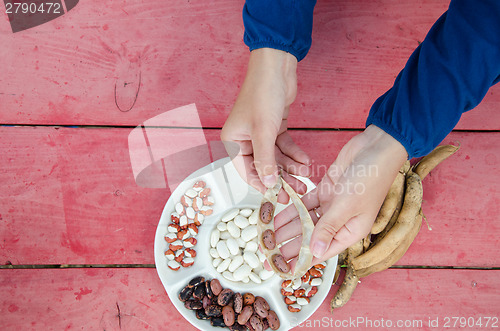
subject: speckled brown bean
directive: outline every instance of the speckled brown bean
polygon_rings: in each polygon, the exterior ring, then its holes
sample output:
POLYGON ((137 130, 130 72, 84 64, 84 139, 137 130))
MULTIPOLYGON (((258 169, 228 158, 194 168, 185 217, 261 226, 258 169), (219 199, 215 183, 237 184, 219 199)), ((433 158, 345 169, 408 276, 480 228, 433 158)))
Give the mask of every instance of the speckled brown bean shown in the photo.
POLYGON ((235 293, 233 298, 234 300, 234 311, 238 314, 240 313, 243 307, 243 298, 241 294, 242 293, 235 293))
POLYGON ((268 317, 267 315, 267 320, 269 324, 269 327, 273 330, 275 330, 279 329, 280 325, 280 323, 279 319, 277 315, 273 310, 269 310, 268 317))
POLYGON ((237 323, 233 324, 233 325, 229 327, 229 330, 234 331, 247 331, 247 328, 244 326, 237 323))
POLYGON ((208 281, 205 281, 205 290, 208 298, 211 299, 213 297, 213 293, 211 288, 210 281, 206 280, 208 281))
POLYGON ((185 308, 192 310, 195 310, 203 308, 203 305, 201 301, 197 300, 190 300, 185 302, 185 308))
POLYGON ((205 311, 206 315, 210 317, 214 317, 221 316, 222 314, 222 307, 221 307, 218 305, 210 305, 206 307, 205 311))
POLYGON ((206 307, 210 305, 211 302, 209 301, 211 301, 209 297, 208 296, 204 296, 206 297, 203 297, 202 301, 203 305, 203 308, 206 309, 206 307))
POLYGON ((193 278, 189 283, 188 286, 193 286, 193 287, 205 281, 205 278, 201 276, 193 278))
POLYGON ((257 314, 253 314, 250 319, 250 323, 253 328, 256 330, 254 331, 263 331, 263 323, 261 318, 257 314))
POLYGON ((212 279, 210 285, 212 291, 214 295, 215 296, 219 295, 222 290, 222 287, 218 279, 212 279))
POLYGON ((252 306, 245 306, 242 310, 240 314, 238 316, 237 320, 240 325, 245 325, 253 314, 254 312, 252 306))
POLYGON ((227 289, 222 290, 218 296, 218 304, 221 306, 227 306, 233 297, 234 293, 231 289, 225 288, 227 289))
POLYGON ((259 315, 260 317, 265 318, 267 317, 270 307, 266 300, 260 296, 256 297, 254 304, 253 305, 253 306, 255 313, 259 315))
POLYGON ((180 301, 184 302, 192 298, 193 293, 195 288, 188 286, 185 287, 180 291, 178 296, 180 301))
POLYGON ((288 273, 290 271, 290 267, 282 255, 278 254, 276 254, 272 256, 272 262, 276 268, 280 271, 284 273, 288 273))
POLYGON ((251 305, 253 304, 255 300, 255 296, 251 293, 246 293, 244 294, 243 295, 243 304, 244 306, 251 305))
POLYGON ((262 204, 260 210, 260 219, 263 223, 268 224, 272 220, 274 208, 272 203, 270 202, 266 202, 262 204))
POLYGON ((275 248, 276 244, 275 233, 270 229, 268 229, 264 231, 262 235, 262 240, 263 244, 267 249, 272 250, 275 248))
POLYGON ((197 300, 201 300, 202 298, 206 296, 205 284, 204 283, 200 283, 194 287, 193 298, 197 300))
POLYGON ((222 315, 226 326, 230 326, 234 324, 235 320, 235 312, 231 306, 224 306, 222 310, 222 315))

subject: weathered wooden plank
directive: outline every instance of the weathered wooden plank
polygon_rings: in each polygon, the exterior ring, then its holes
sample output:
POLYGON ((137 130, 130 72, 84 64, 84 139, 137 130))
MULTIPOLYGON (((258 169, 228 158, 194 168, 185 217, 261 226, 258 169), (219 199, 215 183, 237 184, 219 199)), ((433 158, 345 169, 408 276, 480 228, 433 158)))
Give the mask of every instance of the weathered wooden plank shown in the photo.
MULTIPOLYGON (((242 41, 243 27, 241 16, 242 2, 224 0, 210 1, 160 1, 115 3, 105 6, 95 0, 80 3, 64 16, 32 29, 13 34, 8 24, 0 26, 1 55, 4 64, 0 82, 0 103, 2 107, 1 123, 138 125, 147 119, 174 108, 195 102, 198 106, 204 127, 221 127, 235 99, 244 76, 248 52, 242 41)), ((377 1, 362 0, 352 1, 318 1, 316 10, 311 53, 299 66, 299 93, 290 118, 290 127, 363 128, 370 105, 391 86, 396 75, 436 19, 446 10, 449 0, 408 2, 387 0, 377 1)), ((498 129, 499 87, 494 87, 478 110, 467 114, 457 127, 463 129, 498 129)))
MULTIPOLYGON (((0 165, 0 216, 3 225, 0 231, 0 262, 18 264, 64 264, 153 263, 153 243, 155 230, 164 205, 169 197, 169 190, 145 188, 136 185, 131 168, 127 142, 130 129, 90 129, 39 127, 1 127, 0 152, 3 161, 0 165)), ((497 220, 500 213, 500 197, 497 158, 496 147, 500 142, 500 133, 453 133, 444 142, 461 142, 461 150, 437 168, 424 182, 424 200, 423 210, 434 230, 430 231, 424 226, 408 253, 398 264, 406 265, 500 266, 500 256, 496 248, 499 242, 500 224, 497 220)), ((293 138, 314 158, 312 181, 318 182, 341 148, 357 132, 335 131, 292 131, 293 138)), ((171 131, 187 142, 199 138, 200 130, 171 131)), ((219 130, 206 130, 202 132, 209 141, 218 140, 219 130)), ((179 141, 167 135, 164 139, 166 145, 179 141)))
MULTIPOLYGON (((143 330, 148 329, 195 330, 174 307, 165 292, 154 269, 57 269, 19 270, 0 270, 0 289, 3 294, 0 300, 1 325, 3 330, 61 330, 74 329, 97 330, 143 330)), ((340 322, 347 328, 367 329, 371 323, 392 323, 393 329, 399 321, 414 323, 409 329, 443 329, 446 317, 460 317, 478 319, 483 317, 483 329, 490 329, 494 320, 490 320, 490 327, 485 327, 485 317, 498 317, 498 307, 500 292, 499 270, 392 270, 368 276, 358 286, 350 302, 332 315, 329 308, 329 303, 337 287, 333 287, 325 301, 310 319, 298 328, 310 326, 316 329, 330 329, 340 322), (429 324, 437 319, 438 325, 429 324)))

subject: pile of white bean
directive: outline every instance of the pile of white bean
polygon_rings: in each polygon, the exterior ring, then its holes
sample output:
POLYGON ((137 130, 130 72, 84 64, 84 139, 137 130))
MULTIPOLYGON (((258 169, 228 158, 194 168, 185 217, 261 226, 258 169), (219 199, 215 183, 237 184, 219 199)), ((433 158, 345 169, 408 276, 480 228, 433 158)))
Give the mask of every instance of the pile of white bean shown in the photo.
POLYGON ((213 258, 212 263, 214 267, 222 276, 231 281, 247 283, 251 281, 255 283, 259 283, 270 278, 274 273, 263 268, 263 262, 266 260, 264 254, 259 251, 257 223, 259 210, 254 210, 250 208, 234 208, 225 213, 221 218, 212 232, 210 239, 210 254, 213 258))

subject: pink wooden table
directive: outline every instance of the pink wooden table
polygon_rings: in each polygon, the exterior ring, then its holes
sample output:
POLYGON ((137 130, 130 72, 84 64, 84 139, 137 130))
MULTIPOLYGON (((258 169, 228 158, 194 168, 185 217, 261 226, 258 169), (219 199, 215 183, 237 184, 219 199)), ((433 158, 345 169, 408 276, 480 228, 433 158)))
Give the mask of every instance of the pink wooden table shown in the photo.
MULTIPOLYGON (((5 330, 164 330, 195 329, 175 310, 154 269, 153 243, 155 230, 171 190, 138 187, 133 177, 128 148, 128 136, 133 128, 158 114, 195 102, 200 112, 201 126, 190 130, 203 133, 208 141, 216 141, 243 79, 249 52, 242 42, 241 1, 103 1, 87 0, 53 21, 13 34, 4 10, 0 26, 0 157, 0 329, 5 330)), ((447 319, 452 327, 454 317, 482 319, 482 329, 491 329, 494 319, 485 328, 486 317, 500 318, 500 254, 498 250, 500 230, 499 147, 500 143, 500 89, 496 85, 477 109, 466 114, 444 143, 460 142, 462 149, 424 180, 424 211, 433 231, 424 226, 406 255, 392 269, 364 278, 348 305, 331 315, 328 304, 338 286, 333 286, 325 302, 308 321, 320 329, 341 324, 347 328, 367 328, 367 320, 417 323, 407 329, 442 329, 447 319)), ((325 169, 335 158, 341 147, 362 128, 372 101, 390 87, 400 69, 436 19, 446 10, 448 1, 332 1, 320 0, 316 6, 312 50, 299 67, 299 94, 289 119, 293 137, 313 158, 317 169, 325 169)), ((318 171, 311 180, 318 182, 324 172, 318 171)))

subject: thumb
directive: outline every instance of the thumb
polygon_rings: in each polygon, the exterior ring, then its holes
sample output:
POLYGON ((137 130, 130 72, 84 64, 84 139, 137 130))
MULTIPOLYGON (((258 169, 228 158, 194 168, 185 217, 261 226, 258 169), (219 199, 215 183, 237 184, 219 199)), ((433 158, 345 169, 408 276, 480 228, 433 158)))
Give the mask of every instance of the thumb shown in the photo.
POLYGON ((254 165, 262 183, 268 188, 273 187, 277 182, 278 169, 275 156, 275 144, 277 137, 276 129, 271 125, 265 126, 261 125, 259 129, 255 130, 252 139, 254 161, 254 165))
POLYGON ((349 217, 347 213, 343 213, 338 206, 330 206, 327 212, 321 216, 316 225, 311 238, 310 245, 313 255, 317 258, 321 258, 329 248, 334 238, 348 220, 349 217))

